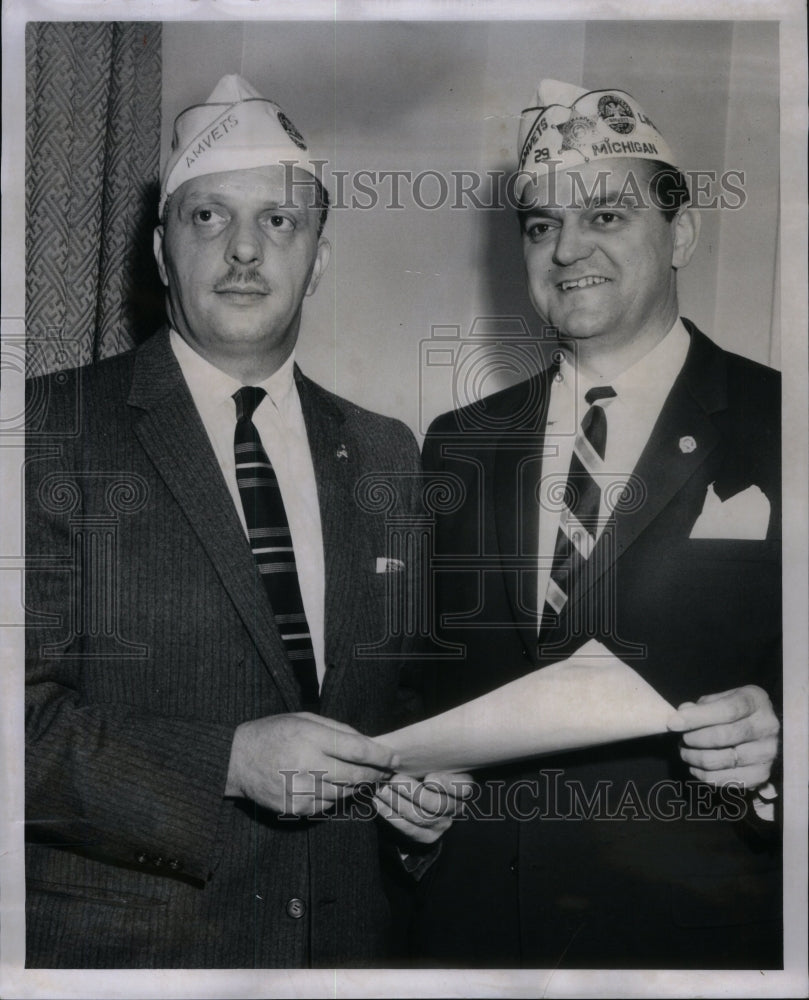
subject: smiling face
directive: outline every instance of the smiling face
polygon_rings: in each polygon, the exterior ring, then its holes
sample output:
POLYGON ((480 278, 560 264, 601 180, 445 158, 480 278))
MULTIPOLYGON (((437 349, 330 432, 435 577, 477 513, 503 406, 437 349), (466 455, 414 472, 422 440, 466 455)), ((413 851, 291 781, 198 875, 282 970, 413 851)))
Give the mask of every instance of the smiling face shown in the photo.
POLYGON ((631 348, 639 355, 650 349, 668 332, 677 317, 676 269, 687 264, 696 243, 697 228, 691 209, 684 209, 670 222, 649 202, 647 169, 642 160, 616 159, 560 171, 552 204, 544 207, 541 200, 522 216, 524 257, 532 302, 545 324, 558 328, 560 337, 600 351, 631 348))
POLYGON ((309 206, 311 178, 296 169, 295 184, 288 184, 283 166, 272 166, 205 175, 185 182, 171 195, 164 224, 155 230, 155 253, 162 282, 166 285, 170 324, 195 350, 213 364, 238 378, 259 381, 275 371, 290 355, 297 339, 303 298, 313 293, 329 259, 329 243, 318 235, 319 209, 309 206))

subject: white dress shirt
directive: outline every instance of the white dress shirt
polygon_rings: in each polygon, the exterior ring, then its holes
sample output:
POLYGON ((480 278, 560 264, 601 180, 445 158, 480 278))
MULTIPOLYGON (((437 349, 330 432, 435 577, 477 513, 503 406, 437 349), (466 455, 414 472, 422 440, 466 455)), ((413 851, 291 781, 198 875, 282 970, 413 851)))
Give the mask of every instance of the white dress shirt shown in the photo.
MULTIPOLYGON (((314 468, 300 401, 293 375, 294 353, 270 378, 254 384, 268 393, 253 413, 253 421, 277 476, 291 532, 303 603, 311 635, 319 683, 323 679, 325 668, 324 640, 325 622, 325 571, 322 532, 314 468)), ((170 330, 171 345, 211 443, 246 536, 247 529, 236 477, 234 449, 236 406, 232 396, 243 384, 208 362, 174 331, 170 330)))
POLYGON ((604 463, 605 479, 598 484, 602 487, 599 535, 650 437, 667 397, 684 363, 691 339, 679 318, 667 335, 650 351, 631 367, 612 379, 601 379, 583 374, 565 357, 551 387, 540 491, 538 595, 538 612, 542 612, 553 560, 560 515, 559 505, 552 500, 552 488, 566 482, 575 439, 582 419, 589 408, 584 396, 592 387, 610 385, 617 393, 605 408, 607 433, 604 463))

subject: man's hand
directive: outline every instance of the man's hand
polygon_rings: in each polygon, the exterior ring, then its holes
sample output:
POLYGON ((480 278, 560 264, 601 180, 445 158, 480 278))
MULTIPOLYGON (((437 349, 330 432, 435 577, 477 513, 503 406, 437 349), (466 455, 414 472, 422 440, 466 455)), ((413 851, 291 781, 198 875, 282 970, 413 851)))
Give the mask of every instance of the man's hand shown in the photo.
POLYGON ((754 789, 768 781, 772 765, 777 755, 779 724, 768 696, 760 687, 749 685, 722 693, 703 696, 695 703, 687 702, 679 706, 677 714, 669 723, 669 730, 683 733, 680 755, 696 778, 715 786, 737 783, 748 789, 754 789))
POLYGON ((463 800, 470 796, 474 785, 471 775, 463 773, 434 772, 426 775, 422 782, 405 774, 397 773, 376 788, 374 799, 378 814, 407 838, 421 844, 432 844, 449 828, 453 819, 460 814, 463 800))
POLYGON ((244 796, 273 811, 298 816, 310 816, 324 811, 340 799, 351 794, 355 786, 389 777, 399 760, 392 750, 362 735, 347 725, 309 713, 296 713, 264 717, 243 723, 235 730, 225 792, 225 796, 244 796))

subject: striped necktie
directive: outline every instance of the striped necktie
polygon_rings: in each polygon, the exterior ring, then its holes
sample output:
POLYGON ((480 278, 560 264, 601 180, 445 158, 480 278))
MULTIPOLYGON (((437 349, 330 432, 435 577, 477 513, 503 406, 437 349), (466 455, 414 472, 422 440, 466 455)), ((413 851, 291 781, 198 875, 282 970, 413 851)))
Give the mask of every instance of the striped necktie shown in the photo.
POLYGON ((611 386, 591 388, 584 397, 589 406, 582 420, 575 442, 564 493, 564 505, 562 509, 541 627, 556 624, 574 587, 576 579, 592 553, 598 537, 601 497, 599 481, 603 476, 607 434, 606 404, 617 395, 611 386))
POLYGON ((280 634, 300 688, 304 710, 317 711, 319 697, 317 674, 312 643, 301 594, 291 534, 278 480, 252 419, 253 413, 266 395, 265 389, 245 385, 232 396, 236 404, 237 418, 235 441, 236 478, 244 511, 252 552, 266 589, 280 634))

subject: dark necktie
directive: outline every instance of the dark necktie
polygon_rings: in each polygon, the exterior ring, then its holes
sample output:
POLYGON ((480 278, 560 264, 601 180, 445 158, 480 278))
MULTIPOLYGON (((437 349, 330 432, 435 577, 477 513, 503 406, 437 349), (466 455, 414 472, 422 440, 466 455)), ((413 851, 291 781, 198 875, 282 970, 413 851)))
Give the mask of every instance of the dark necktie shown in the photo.
POLYGON ((589 558, 597 541, 601 500, 601 488, 598 480, 602 478, 607 434, 607 421, 604 407, 617 395, 611 386, 591 388, 585 395, 585 401, 589 404, 576 437, 565 489, 564 498, 541 626, 555 624, 573 590, 576 579, 589 558))
POLYGON ((318 682, 313 647, 303 604, 289 524, 275 472, 252 420, 253 413, 267 393, 259 387, 244 386, 234 394, 237 413, 235 436, 236 477, 245 515, 252 552, 266 589, 278 627, 300 688, 304 710, 318 711, 318 682))

